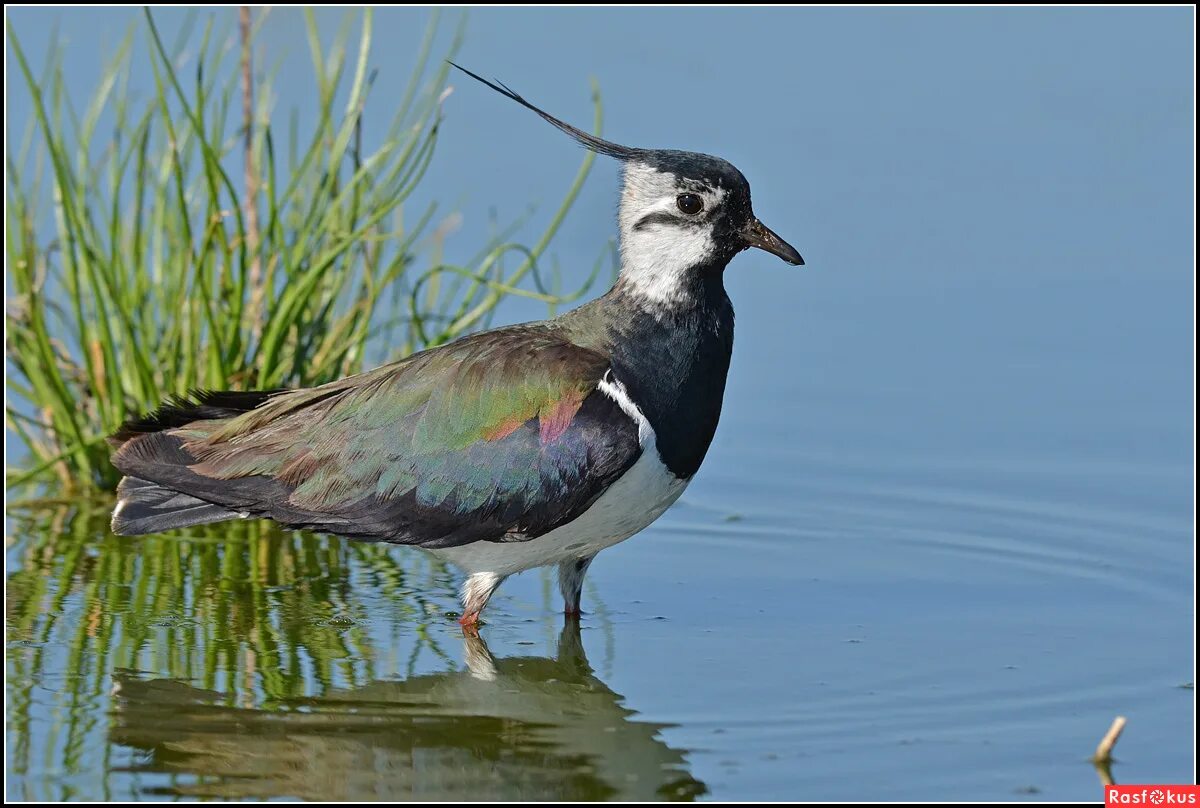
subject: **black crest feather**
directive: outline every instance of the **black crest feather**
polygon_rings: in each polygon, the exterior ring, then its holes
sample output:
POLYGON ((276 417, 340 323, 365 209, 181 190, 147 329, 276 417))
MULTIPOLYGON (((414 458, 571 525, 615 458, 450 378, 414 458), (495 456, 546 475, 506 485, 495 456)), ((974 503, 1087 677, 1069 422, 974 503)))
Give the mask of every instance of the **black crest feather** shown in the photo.
POLYGON ((534 112, 585 147, 594 152, 621 160, 642 159, 646 150, 623 146, 603 139, 583 131, 553 116, 529 102, 523 97, 501 82, 493 82, 483 78, 477 74, 451 61, 451 65, 464 73, 534 112))

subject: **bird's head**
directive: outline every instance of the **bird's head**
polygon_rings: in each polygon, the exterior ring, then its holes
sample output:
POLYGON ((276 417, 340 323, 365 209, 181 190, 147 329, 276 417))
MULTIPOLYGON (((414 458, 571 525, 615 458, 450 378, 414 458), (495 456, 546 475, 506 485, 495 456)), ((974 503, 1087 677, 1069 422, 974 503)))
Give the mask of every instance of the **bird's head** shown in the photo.
POLYGON ((624 180, 619 211, 622 263, 621 280, 629 289, 654 302, 669 305, 687 298, 691 289, 722 271, 735 254, 752 247, 763 249, 796 266, 804 263, 799 253, 760 221, 753 212, 749 184, 741 172, 726 160, 701 153, 627 147, 593 136, 544 112, 501 83, 493 83, 455 64, 458 69, 534 112, 590 150, 622 161, 624 180))

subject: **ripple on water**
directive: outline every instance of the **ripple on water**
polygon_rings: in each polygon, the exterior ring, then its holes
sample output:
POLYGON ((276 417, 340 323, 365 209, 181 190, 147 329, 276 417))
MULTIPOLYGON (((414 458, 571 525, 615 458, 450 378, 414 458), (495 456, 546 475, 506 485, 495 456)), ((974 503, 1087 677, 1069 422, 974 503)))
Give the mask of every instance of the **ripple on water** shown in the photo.
MULTIPOLYGON (((660 529, 669 537, 696 545, 737 546, 742 552, 756 551, 770 558, 779 554, 816 552, 822 563, 804 562, 814 575, 847 564, 892 564, 899 573, 920 559, 921 573, 971 576, 1001 574, 1004 569, 1029 575, 1100 583, 1117 591, 1154 599, 1176 599, 1178 587, 1187 585, 1187 570, 1179 566, 1181 548, 1191 541, 1183 514, 1174 514, 1130 490, 1129 477, 1117 469, 975 468, 922 466, 917 470, 866 468, 824 458, 789 463, 789 468, 804 468, 803 476, 784 472, 716 483, 729 505, 690 493, 660 529)), ((1135 476, 1149 493, 1168 475, 1139 470, 1135 476)))

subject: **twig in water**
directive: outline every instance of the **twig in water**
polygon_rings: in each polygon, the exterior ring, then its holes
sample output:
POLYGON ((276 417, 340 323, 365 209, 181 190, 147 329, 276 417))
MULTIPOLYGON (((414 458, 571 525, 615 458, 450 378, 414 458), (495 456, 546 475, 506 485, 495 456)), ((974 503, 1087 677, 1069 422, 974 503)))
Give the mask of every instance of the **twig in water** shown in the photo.
POLYGON ((1099 744, 1093 757, 1092 761, 1096 768, 1101 780, 1102 784, 1106 786, 1115 784, 1111 773, 1112 751, 1124 728, 1127 720, 1124 716, 1117 716, 1099 744))

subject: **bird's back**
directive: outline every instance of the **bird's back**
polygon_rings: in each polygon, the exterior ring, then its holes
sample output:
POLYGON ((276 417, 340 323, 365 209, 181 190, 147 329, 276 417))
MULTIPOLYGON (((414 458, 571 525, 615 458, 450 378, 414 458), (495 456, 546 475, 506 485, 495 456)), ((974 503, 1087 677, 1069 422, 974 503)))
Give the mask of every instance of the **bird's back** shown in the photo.
POLYGON ((150 417, 130 422, 117 436, 113 463, 132 480, 122 487, 130 496, 113 520, 117 532, 153 532, 183 506, 191 507, 199 522, 242 515, 269 517, 286 524, 354 537, 436 547, 481 541, 503 541, 540 535, 576 517, 634 462, 641 452, 636 425, 598 386, 611 361, 597 342, 589 348, 572 340, 568 330, 553 321, 475 334, 378 369, 316 388, 255 395, 201 394, 193 401, 177 401, 150 417), (188 497, 224 510, 201 509, 188 497), (163 489, 186 496, 173 502, 163 489))

